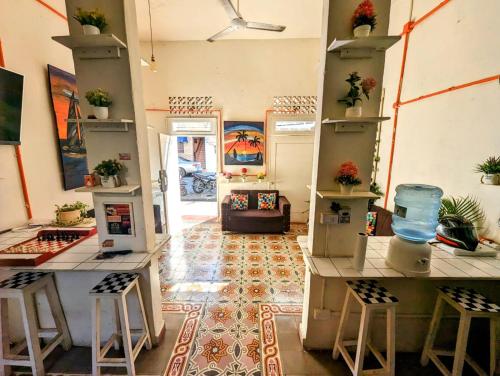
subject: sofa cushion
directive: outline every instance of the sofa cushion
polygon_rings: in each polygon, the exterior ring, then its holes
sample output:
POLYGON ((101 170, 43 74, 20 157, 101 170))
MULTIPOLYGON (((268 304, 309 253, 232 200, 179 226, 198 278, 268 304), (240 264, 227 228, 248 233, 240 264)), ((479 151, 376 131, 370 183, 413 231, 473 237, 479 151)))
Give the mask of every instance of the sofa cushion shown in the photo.
POLYGON ((235 211, 231 212, 231 220, 240 220, 257 219, 260 221, 275 221, 281 219, 283 217, 280 211, 275 209, 273 210, 266 210, 251 209, 244 211, 235 211))
POLYGON ((240 211, 246 211, 248 208, 248 196, 249 195, 245 194, 232 193, 231 196, 231 210, 240 211))
POLYGON ((276 193, 263 193, 259 192, 258 195, 258 202, 257 209, 262 210, 272 210, 276 208, 276 193))
POLYGON ((270 190, 261 189, 257 190, 231 190, 231 193, 248 194, 248 199, 249 203, 248 208, 251 209, 257 209, 258 205, 258 193, 276 193, 276 208, 280 207, 279 206, 279 191, 277 190, 270 190))

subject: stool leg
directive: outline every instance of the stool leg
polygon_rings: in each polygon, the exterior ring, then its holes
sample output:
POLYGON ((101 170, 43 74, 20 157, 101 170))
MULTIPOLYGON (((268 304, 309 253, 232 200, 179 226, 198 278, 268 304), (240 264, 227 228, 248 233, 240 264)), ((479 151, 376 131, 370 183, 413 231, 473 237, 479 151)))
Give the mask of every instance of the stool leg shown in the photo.
POLYGON ((97 365, 100 360, 100 303, 100 299, 96 297, 91 297, 92 303, 92 374, 96 376, 100 376, 100 367, 97 365))
POLYGON ((346 294, 339 324, 335 341, 332 356, 334 360, 338 359, 340 352, 340 347, 343 341, 345 328, 349 314, 350 308, 350 301, 351 293, 348 287, 346 294))
POLYGON ((140 289, 139 283, 137 282, 136 281, 136 285, 137 295, 138 299, 142 317, 143 323, 143 328, 146 334, 146 340, 145 345, 147 350, 150 350, 152 347, 152 343, 147 320, 144 306, 140 289))
POLYGON ((363 366, 366 348, 367 339, 368 335, 369 323, 371 314, 371 310, 364 306, 362 308, 358 338, 357 345, 353 376, 361 376, 363 373, 363 366))
POLYGON ((493 318, 490 318, 490 372, 490 376, 494 376, 496 369, 496 362, 497 364, 496 355, 496 344, 497 338, 496 334, 497 326, 497 319, 493 318))
MULTIPOLYGON (((2 342, 0 348, 0 358, 5 359, 10 353, 9 333, 8 318, 8 299, 4 298, 0 298, 0 334, 2 342)), ((7 376, 11 374, 11 366, 0 366, 0 376, 7 376)))
POLYGON ((395 344, 396 338, 395 334, 396 330, 396 307, 394 306, 387 309, 387 315, 386 319, 387 323, 387 349, 386 353, 387 371, 388 375, 395 376, 395 358, 396 352, 395 348, 396 348, 395 344))
POLYGON ((131 340, 130 329, 127 306, 126 297, 122 296, 119 303, 119 311, 121 323, 123 344, 126 362, 127 371, 129 376, 135 376, 135 369, 133 355, 133 349, 131 340))
POLYGON ((114 342, 114 347, 115 351, 120 349, 121 338, 122 332, 120 324, 120 318, 119 311, 118 300, 114 299, 115 319, 115 325, 117 336, 114 342))
POLYGON ((33 376, 42 376, 45 374, 41 349, 38 334, 38 322, 35 308, 34 297, 31 293, 23 293, 22 297, 21 306, 22 316, 25 332, 33 376))
POLYGON ((59 334, 63 336, 62 346, 65 351, 68 351, 72 345, 72 341, 61 304, 54 281, 53 277, 51 277, 45 289, 45 291, 48 301, 49 305, 56 327, 59 334))
POLYGON ((471 317, 468 313, 461 313, 459 326, 456 345, 453 365, 452 376, 458 376, 462 375, 462 372, 465 358, 469 332, 471 317))
POLYGON ((431 321, 428 333, 426 337, 424 346, 421 357, 420 362, 422 366, 426 366, 429 362, 429 358, 428 354, 430 350, 432 350, 436 335, 438 331, 441 318, 443 314, 444 306, 444 301, 439 292, 437 299, 435 307, 431 321))

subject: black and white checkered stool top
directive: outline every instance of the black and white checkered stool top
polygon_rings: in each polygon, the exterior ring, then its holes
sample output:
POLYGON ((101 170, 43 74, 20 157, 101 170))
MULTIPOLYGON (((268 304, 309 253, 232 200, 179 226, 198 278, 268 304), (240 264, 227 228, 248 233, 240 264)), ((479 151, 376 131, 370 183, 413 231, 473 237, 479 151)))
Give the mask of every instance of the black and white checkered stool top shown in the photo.
POLYGON ((494 303, 487 298, 472 289, 460 287, 453 287, 443 286, 438 288, 441 291, 465 309, 465 310, 477 312, 483 312, 500 313, 500 306, 494 303))
POLYGON ((138 278, 139 274, 137 273, 113 273, 108 275, 97 285, 91 290, 90 289, 90 294, 118 294, 124 291, 132 282, 138 278))
POLYGON ((44 277, 50 273, 44 272, 19 272, 9 278, 4 280, 0 282, 0 289, 22 289, 26 287, 44 277))
POLYGON ((357 280, 353 281, 347 281, 348 287, 352 289, 361 299, 364 303, 369 304, 397 303, 399 301, 397 297, 393 296, 387 289, 381 286, 374 280, 357 280))

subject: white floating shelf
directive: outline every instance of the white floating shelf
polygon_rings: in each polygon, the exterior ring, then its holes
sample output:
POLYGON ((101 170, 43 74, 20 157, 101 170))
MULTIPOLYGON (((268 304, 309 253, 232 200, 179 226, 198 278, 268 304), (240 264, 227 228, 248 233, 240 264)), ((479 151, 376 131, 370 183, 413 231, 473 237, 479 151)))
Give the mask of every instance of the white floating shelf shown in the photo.
POLYGON ((99 34, 97 35, 60 36, 56 36, 52 37, 53 40, 73 50, 78 49, 77 57, 83 59, 120 58, 120 49, 128 48, 124 42, 123 42, 113 34, 99 34))
POLYGON ((368 58, 372 57, 373 52, 383 52, 389 48, 402 38, 399 36, 369 36, 369 37, 341 40, 335 39, 327 49, 328 52, 336 53, 340 53, 340 57, 345 59, 368 58))
POLYGON ((353 117, 353 118, 325 119, 322 122, 322 124, 351 124, 370 123, 375 124, 383 121, 390 120, 390 117, 353 117))
POLYGON ((107 188, 100 186, 88 187, 84 187, 78 188, 74 191, 79 192, 86 192, 106 194, 130 194, 134 195, 136 190, 140 189, 140 185, 122 185, 122 186, 114 188, 107 188))
MULTIPOLYGON (((87 131, 100 132, 127 132, 129 128, 129 125, 134 123, 134 120, 124 119, 107 119, 103 120, 97 119, 78 119, 78 123, 82 124, 87 131)), ((77 121, 76 119, 68 119, 68 123, 76 123, 77 121)))
POLYGON ((341 194, 340 191, 326 191, 322 190, 316 192, 319 197, 323 199, 370 199, 379 198, 379 196, 371 192, 357 192, 355 191, 351 193, 353 194, 347 195, 341 194))

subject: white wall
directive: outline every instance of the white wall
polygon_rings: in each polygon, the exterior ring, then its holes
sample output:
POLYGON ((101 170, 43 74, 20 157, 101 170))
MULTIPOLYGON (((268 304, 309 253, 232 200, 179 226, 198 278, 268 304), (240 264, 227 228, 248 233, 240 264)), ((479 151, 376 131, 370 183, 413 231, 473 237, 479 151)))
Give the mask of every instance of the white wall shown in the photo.
MULTIPOLYGON (((90 195, 64 191, 62 174, 56 137, 55 123, 49 91, 47 72, 47 63, 67 71, 74 72, 72 57, 69 50, 51 40, 51 36, 69 34, 66 22, 36 2, 29 0, 21 1, 2 1, 0 13, 0 36, 3 46, 3 52, 7 68, 25 75, 25 84, 21 146, 26 177, 33 213, 35 219, 49 219, 54 217, 54 205, 79 200, 88 202, 92 200, 90 195)), ((0 230, 23 224, 27 221, 19 176, 13 147, 0 145, 0 230)), ((64 0, 51 0, 49 3, 61 12, 65 13, 64 0)))
MULTIPOLYGON (((489 235, 500 241, 500 231, 496 224, 500 216, 500 186, 486 186, 479 183, 480 175, 473 172, 474 165, 490 156, 500 154, 500 88, 497 81, 452 92, 400 107, 391 189, 389 197, 389 208, 393 207, 394 189, 398 184, 414 182, 433 184, 442 188, 446 195, 460 196, 475 195, 482 203, 489 220, 489 235)), ((500 2, 496 0, 471 1, 467 0, 453 0, 411 32, 402 97, 403 101, 445 88, 498 74, 500 66, 500 50, 498 46, 500 35, 497 19, 500 12, 500 2)), ((384 81, 386 92, 384 111, 386 115, 393 116, 392 104, 395 102, 401 63, 403 42, 401 41, 387 52, 384 81)), ((410 14, 410 0, 392 0, 389 34, 400 34, 410 14)), ((383 124, 380 170, 378 180, 384 190, 386 186, 393 121, 389 121, 383 124)), ((413 17, 418 18, 439 4, 440 0, 414 2, 413 17)))
MULTIPOLYGON (((168 108, 168 96, 213 96, 216 107, 222 107, 224 120, 265 121, 265 110, 272 107, 273 96, 286 95, 316 95, 317 76, 316 72, 319 55, 319 39, 290 39, 288 40, 223 40, 212 43, 201 41, 155 43, 155 49, 159 70, 156 74, 145 69, 143 77, 146 108, 168 108)), ((156 127, 164 127, 166 114, 159 112, 148 112, 149 124, 156 127)), ((150 56, 149 44, 143 44, 143 56, 150 56)), ((254 174, 261 169, 257 167, 248 169, 250 174, 254 174)), ((234 165, 234 171, 239 174, 239 167, 234 165)))

